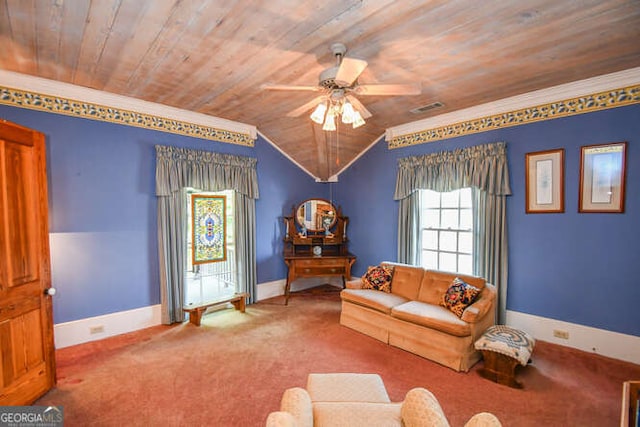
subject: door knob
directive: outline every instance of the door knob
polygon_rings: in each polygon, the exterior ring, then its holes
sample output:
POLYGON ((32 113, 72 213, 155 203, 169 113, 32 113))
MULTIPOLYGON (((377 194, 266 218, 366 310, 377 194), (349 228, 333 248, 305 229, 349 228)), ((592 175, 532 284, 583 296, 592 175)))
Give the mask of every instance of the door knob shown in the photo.
POLYGON ((44 293, 49 296, 53 296, 57 293, 56 288, 52 287, 50 288, 45 289, 44 293))

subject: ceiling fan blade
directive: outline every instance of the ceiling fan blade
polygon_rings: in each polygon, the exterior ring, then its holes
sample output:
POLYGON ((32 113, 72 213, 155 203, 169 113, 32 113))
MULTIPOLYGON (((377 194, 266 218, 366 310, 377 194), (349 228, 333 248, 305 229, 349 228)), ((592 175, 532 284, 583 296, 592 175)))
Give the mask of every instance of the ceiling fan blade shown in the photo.
POLYGON ((353 91, 359 95, 417 95, 421 94, 421 85, 417 84, 369 84, 365 85, 358 85, 353 91))
POLYGON ((363 60, 355 59, 346 57, 343 58, 335 77, 335 81, 339 86, 343 87, 347 87, 351 86, 367 66, 367 62, 363 60))
POLYGON ((372 115, 364 106, 358 99, 353 96, 349 95, 346 95, 347 100, 351 103, 356 110, 360 113, 363 119, 368 119, 366 118, 372 117, 372 115))
POLYGON ((271 90, 290 91, 294 90, 301 91, 319 91, 323 89, 323 88, 316 86, 303 86, 289 85, 277 84, 265 83, 260 86, 260 90, 271 90))
POLYGON ((315 98, 311 101, 293 110, 286 114, 287 117, 298 117, 306 112, 307 112, 319 104, 327 99, 326 96, 320 96, 315 98))

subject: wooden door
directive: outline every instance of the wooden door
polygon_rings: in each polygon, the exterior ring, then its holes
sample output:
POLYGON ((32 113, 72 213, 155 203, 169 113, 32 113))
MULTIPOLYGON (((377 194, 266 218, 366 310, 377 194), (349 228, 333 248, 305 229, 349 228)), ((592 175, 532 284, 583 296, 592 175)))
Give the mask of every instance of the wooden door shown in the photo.
POLYGON ((30 404, 54 385, 55 377, 52 307, 50 292, 50 271, 48 225, 45 144, 44 134, 0 120, 0 376, 0 406, 30 404))

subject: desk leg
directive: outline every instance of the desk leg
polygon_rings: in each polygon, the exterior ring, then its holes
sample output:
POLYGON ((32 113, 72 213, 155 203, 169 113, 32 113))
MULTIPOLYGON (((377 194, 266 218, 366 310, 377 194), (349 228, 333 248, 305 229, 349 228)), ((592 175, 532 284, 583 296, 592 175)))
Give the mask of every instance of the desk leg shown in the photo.
POLYGON ((290 286, 291 282, 289 276, 288 274, 285 286, 285 305, 289 305, 288 304, 290 293, 290 286))
POLYGON ((292 267, 291 263, 285 261, 286 265, 287 265, 288 269, 285 287, 285 306, 288 305, 288 301, 290 296, 290 290, 291 282, 295 279, 292 277, 294 272, 292 271, 293 265, 292 267))

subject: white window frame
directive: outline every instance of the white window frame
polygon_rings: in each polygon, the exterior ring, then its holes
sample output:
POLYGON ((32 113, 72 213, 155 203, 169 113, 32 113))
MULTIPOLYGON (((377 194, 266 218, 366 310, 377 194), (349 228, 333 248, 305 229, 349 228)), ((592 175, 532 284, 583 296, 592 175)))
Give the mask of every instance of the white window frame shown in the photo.
POLYGON ((448 193, 437 192, 429 190, 421 190, 420 198, 420 262, 423 267, 431 269, 444 270, 466 274, 473 275, 473 265, 474 261, 473 246, 473 212, 471 203, 472 193, 471 188, 464 188, 456 191, 458 199, 457 207, 443 206, 442 200, 448 193), (455 233, 455 250, 442 248, 442 233, 455 233), (442 268, 442 264, 441 254, 455 255, 455 269, 442 268), (457 227, 447 227, 442 225, 445 214, 451 214, 454 213, 457 215, 457 227), (439 225, 427 224, 427 210, 438 211, 439 225), (471 239, 468 251, 460 250, 461 234, 468 234, 471 239), (427 207, 427 192, 431 192, 432 195, 438 195, 438 207, 427 207), (436 233, 437 237, 437 244, 435 249, 426 241, 424 235, 431 233, 436 233), (469 211, 469 216, 468 227, 461 226, 461 219, 462 211, 469 211), (426 252, 435 253, 436 265, 429 264, 426 260, 426 252), (469 257, 471 262, 464 268, 460 266, 461 256, 469 257), (469 203, 465 206, 460 206, 466 191, 467 191, 469 203))

